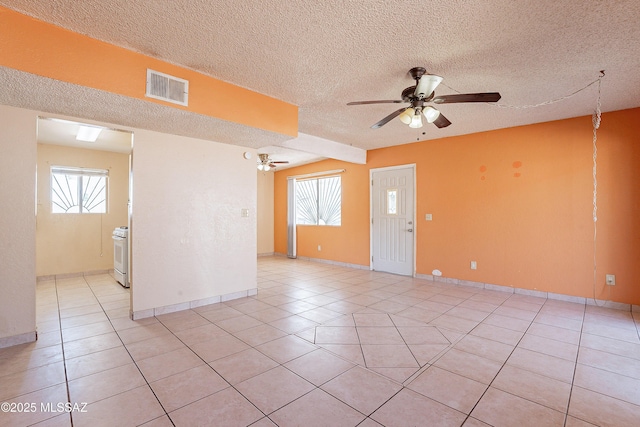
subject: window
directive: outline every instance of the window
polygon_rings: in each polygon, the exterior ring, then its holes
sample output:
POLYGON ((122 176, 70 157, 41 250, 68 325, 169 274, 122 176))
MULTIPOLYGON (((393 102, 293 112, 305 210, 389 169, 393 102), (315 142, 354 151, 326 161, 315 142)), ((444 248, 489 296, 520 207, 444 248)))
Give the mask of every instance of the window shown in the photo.
POLYGON ((51 168, 51 191, 52 213, 106 213, 107 209, 107 184, 108 172, 107 170, 64 167, 55 166, 51 168))
POLYGON ((388 189, 387 192, 387 214, 390 215, 396 215, 397 213, 397 189, 388 189))
POLYGON ((311 225, 328 225, 337 226, 341 225, 341 177, 328 177, 322 178, 296 181, 296 224, 311 225))

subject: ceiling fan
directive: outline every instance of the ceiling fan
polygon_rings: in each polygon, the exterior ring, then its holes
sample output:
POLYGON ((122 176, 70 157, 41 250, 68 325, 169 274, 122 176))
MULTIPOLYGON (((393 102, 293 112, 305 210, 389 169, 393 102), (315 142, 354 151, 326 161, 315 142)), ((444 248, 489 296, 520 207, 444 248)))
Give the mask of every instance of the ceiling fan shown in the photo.
POLYGON ((260 170, 269 171, 270 169, 275 168, 280 164, 286 164, 290 162, 288 161, 274 161, 270 159, 268 154, 258 154, 259 159, 257 167, 259 171, 260 170))
POLYGON ((408 71, 411 77, 415 80, 416 84, 403 90, 400 100, 384 100, 351 102, 346 105, 358 105, 392 103, 410 103, 407 107, 400 108, 371 126, 372 129, 378 129, 396 117, 412 128, 419 128, 423 125, 422 120, 423 114, 428 123, 432 123, 440 129, 452 125, 450 121, 436 109, 426 103, 442 104, 476 102, 497 102, 502 96, 497 92, 458 94, 436 96, 434 91, 444 78, 431 74, 426 74, 425 68, 415 67, 408 71))

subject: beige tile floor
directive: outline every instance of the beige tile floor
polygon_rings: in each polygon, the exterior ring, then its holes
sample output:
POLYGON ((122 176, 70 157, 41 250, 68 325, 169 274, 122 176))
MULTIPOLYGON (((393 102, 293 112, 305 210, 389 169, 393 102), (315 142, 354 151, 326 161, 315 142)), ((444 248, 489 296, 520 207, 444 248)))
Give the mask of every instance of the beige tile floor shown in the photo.
POLYGON ((640 426, 640 364, 639 313, 466 287, 298 260, 276 257, 259 259, 259 295, 137 321, 128 320, 129 293, 106 274, 37 283, 38 342, 0 350, 0 400, 33 412, 0 413, 0 426, 122 426, 131 425, 160 426, 446 426, 640 426), (58 412, 57 403, 69 402, 75 412, 58 412), (54 411, 40 406, 52 403, 54 411))

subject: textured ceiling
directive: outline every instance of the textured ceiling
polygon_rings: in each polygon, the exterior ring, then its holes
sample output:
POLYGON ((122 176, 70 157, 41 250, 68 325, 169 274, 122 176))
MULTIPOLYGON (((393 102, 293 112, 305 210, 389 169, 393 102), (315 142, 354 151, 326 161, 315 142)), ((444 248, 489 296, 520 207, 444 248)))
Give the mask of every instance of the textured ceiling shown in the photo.
POLYGON ((42 77, 11 69, 0 67, 0 103, 18 107, 34 109, 48 113, 88 119, 92 121, 111 123, 128 128, 138 128, 154 130, 160 132, 186 136, 255 148, 270 145, 279 145, 290 138, 286 136, 200 115, 161 105, 42 77))
MULTIPOLYGON (((0 0, 2 5, 82 34, 209 74, 214 77, 299 105, 299 132, 366 149, 463 134, 592 114, 596 104, 597 84, 559 102, 531 108, 509 108, 486 104, 439 105, 439 109, 454 124, 443 130, 430 125, 416 131, 396 120, 376 131, 369 126, 399 107, 394 105, 345 106, 350 101, 377 99, 399 99, 403 89, 413 84, 406 71, 415 66, 424 66, 428 72, 445 77, 436 93, 500 91, 502 106, 536 105, 568 96, 598 79, 600 69, 607 72, 602 81, 602 110, 610 111, 640 106, 639 64, 640 59, 640 3, 636 0, 611 0, 607 1, 545 0, 534 2, 515 2, 511 0, 454 0, 410 1, 368 0, 356 1, 258 0, 245 2, 218 0, 131 1, 125 0, 0 0)), ((219 120, 183 117, 185 113, 142 101, 120 100, 91 107, 96 118, 129 125, 189 135, 254 146, 278 145, 278 136, 259 133, 259 143, 238 126, 227 124, 224 131, 217 128, 219 120), (135 102, 140 118, 109 111, 135 102), (165 121, 179 116, 185 120, 165 121)), ((24 106, 41 109, 38 102, 62 103, 54 96, 24 106)), ((86 89, 74 89, 94 97, 119 98, 86 89)), ((73 116, 73 106, 51 107, 73 116)), ((64 84, 50 84, 50 91, 67 90, 64 84)), ((17 73, 16 78, 29 78, 17 73)))

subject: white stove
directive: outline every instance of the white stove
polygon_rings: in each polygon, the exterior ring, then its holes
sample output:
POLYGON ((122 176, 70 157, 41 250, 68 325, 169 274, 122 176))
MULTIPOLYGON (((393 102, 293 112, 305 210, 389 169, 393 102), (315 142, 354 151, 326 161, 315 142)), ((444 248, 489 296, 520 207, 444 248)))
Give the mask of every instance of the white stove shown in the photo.
POLYGON ((128 227, 126 226, 122 226, 114 229, 113 234, 113 236, 121 237, 123 238, 127 238, 128 236, 128 227))
POLYGON ((112 236, 114 243, 114 277, 121 285, 127 288, 129 287, 128 266, 128 226, 122 226, 114 229, 112 236))

